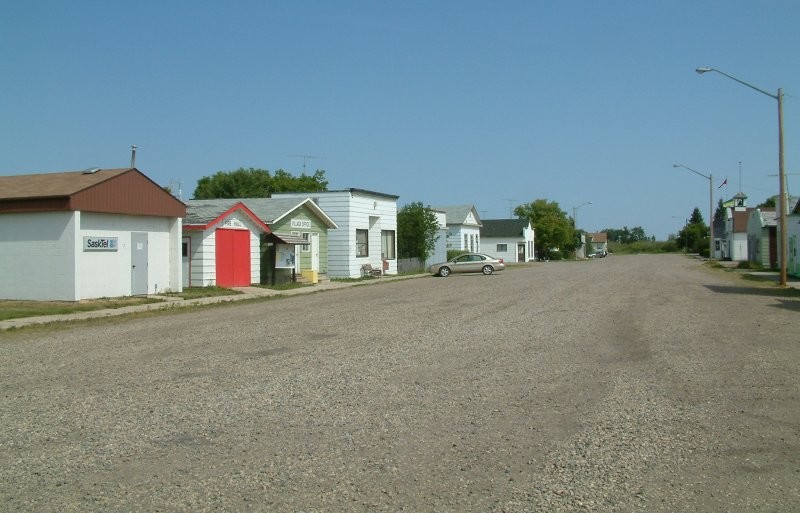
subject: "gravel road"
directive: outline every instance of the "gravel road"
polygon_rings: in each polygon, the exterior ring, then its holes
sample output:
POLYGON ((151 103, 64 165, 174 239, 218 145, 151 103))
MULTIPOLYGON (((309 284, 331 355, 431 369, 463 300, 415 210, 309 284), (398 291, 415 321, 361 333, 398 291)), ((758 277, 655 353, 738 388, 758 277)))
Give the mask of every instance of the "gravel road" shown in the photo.
POLYGON ((26 330, 0 332, 0 511, 110 511, 468 511, 729 512, 800 511, 800 300, 705 269, 696 260, 673 256, 617 256, 585 262, 538 263, 487 276, 429 277, 138 319, 115 319, 50 331, 26 330))

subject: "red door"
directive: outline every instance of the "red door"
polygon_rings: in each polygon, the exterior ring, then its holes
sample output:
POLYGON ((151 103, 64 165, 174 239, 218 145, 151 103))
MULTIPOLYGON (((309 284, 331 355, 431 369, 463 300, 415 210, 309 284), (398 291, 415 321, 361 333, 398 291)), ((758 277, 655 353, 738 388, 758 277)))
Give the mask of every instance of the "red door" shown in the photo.
POLYGON ((216 264, 217 286, 223 287, 246 286, 251 285, 250 260, 250 232, 246 230, 233 230, 217 229, 216 234, 216 264))

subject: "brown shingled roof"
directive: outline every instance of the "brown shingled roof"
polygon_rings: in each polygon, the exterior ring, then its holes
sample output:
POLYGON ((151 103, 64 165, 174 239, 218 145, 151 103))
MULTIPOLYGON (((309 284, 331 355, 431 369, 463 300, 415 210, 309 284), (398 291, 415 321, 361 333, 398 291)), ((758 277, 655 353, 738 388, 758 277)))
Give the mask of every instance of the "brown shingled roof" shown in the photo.
POLYGON ((601 232, 597 233, 591 233, 587 234, 591 237, 591 241, 594 243, 606 243, 607 241, 607 233, 605 232, 601 232))
POLYGON ((48 198, 69 196, 90 187, 131 170, 131 168, 120 168, 118 169, 101 169, 92 173, 85 171, 77 171, 9 176, 0 176, 0 200, 48 198))
POLYGON ((80 211, 184 218, 186 214, 186 206, 180 201, 135 168, 120 168, 10 176, 0 176, 0 213, 64 211, 80 211))
POLYGON ((742 233, 747 232, 747 227, 751 210, 753 210, 752 208, 749 208, 745 211, 733 211, 733 233, 742 233))

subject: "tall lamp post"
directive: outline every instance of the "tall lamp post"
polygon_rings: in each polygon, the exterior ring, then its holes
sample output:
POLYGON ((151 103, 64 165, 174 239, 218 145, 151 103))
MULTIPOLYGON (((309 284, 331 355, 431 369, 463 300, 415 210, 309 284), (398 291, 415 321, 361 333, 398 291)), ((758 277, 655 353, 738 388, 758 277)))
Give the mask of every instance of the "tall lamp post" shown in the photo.
POLYGON ((778 88, 776 94, 772 94, 753 85, 741 80, 715 68, 701 67, 694 70, 699 74, 703 74, 709 72, 715 72, 776 100, 778 108, 778 133, 779 141, 778 145, 779 157, 779 198, 780 203, 779 214, 780 248, 780 286, 786 286, 787 280, 788 238, 786 222, 788 203, 786 195, 785 179, 784 158, 783 115, 783 93, 782 88, 778 88))
MULTIPOLYGON (((577 206, 572 207, 573 209, 573 219, 576 231, 578 230, 577 217, 577 211, 582 207, 586 205, 590 205, 593 203, 590 201, 581 204, 577 206)), ((583 243, 582 241, 580 245, 582 249, 583 247, 583 243)), ((577 258, 577 250, 576 252, 576 260, 577 258)))
POLYGON ((689 167, 682 164, 673 164, 674 168, 682 167, 708 180, 709 180, 709 256, 710 260, 713 256, 714 239, 713 234, 713 174, 706 175, 689 167))

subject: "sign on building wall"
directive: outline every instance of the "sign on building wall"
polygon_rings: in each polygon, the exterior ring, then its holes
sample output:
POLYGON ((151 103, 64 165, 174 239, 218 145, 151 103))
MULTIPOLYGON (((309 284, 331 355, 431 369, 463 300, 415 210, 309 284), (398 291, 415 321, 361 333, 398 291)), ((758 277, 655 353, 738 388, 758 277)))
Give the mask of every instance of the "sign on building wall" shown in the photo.
POLYGON ((234 218, 228 218, 222 223, 222 227, 226 228, 247 229, 243 222, 238 219, 234 218))
POLYGON ((291 219, 290 224, 292 229, 293 228, 309 229, 313 226, 312 225, 310 220, 300 219, 291 219))
POLYGON ((110 251, 114 252, 118 251, 118 237, 105 237, 83 236, 83 251, 110 251))

